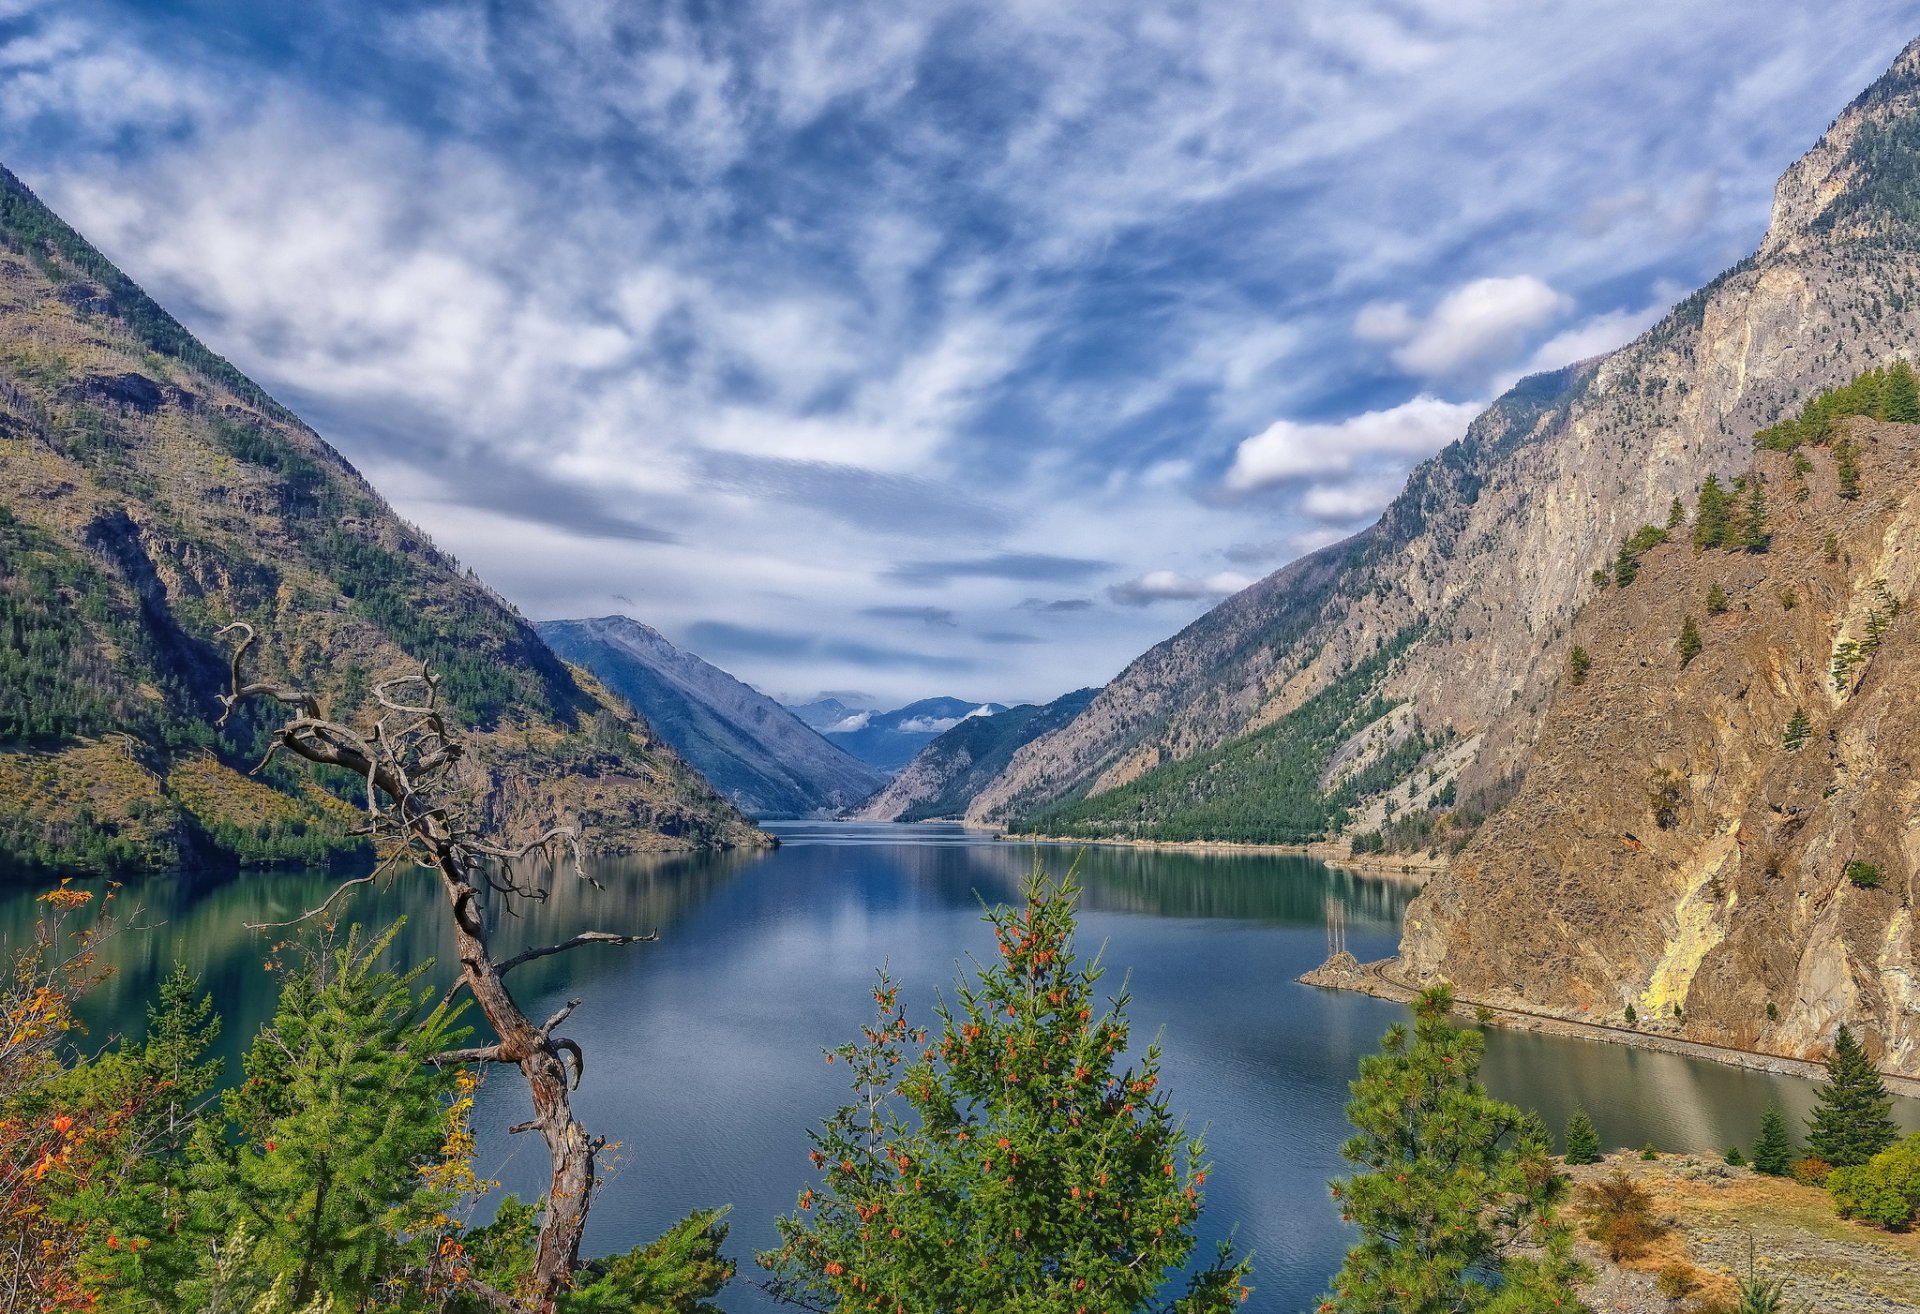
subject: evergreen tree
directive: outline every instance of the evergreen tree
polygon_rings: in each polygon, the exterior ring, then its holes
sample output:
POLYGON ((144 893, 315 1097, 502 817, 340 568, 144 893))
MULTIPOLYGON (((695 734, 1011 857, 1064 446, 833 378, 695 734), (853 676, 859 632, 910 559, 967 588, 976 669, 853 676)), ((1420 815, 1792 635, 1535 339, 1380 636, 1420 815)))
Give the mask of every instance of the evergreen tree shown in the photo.
POLYGON ((1676 496, 1671 503, 1665 527, 1671 530, 1677 528, 1684 524, 1685 518, 1684 506, 1681 499, 1676 496))
POLYGON ((1783 731, 1782 744, 1785 751, 1792 752, 1803 747, 1811 733, 1811 722, 1803 707, 1797 705, 1783 731))
POLYGON ((364 944, 356 927, 331 952, 316 951, 286 977, 275 1015, 244 1058, 245 1081, 222 1098, 225 1129, 203 1124, 191 1146, 201 1236, 224 1236, 241 1223, 253 1230, 254 1262, 267 1271, 290 1276, 295 1305, 325 1296, 362 1303, 394 1267, 399 1243, 386 1225, 388 1213, 419 1190, 422 1170, 434 1161, 445 1129, 441 1111, 453 1089, 458 1069, 441 1070, 427 1061, 462 1038, 446 1005, 428 1007, 431 989, 416 997, 414 987, 430 962, 398 975, 376 964, 401 927, 399 923, 364 944))
POLYGON ((1920 422, 1920 387, 1917 383, 1913 367, 1904 359, 1898 359, 1888 370, 1881 390, 1880 403, 1880 418, 1891 422, 1908 423, 1920 422))
POLYGON ((1570 682, 1577 687, 1585 683, 1591 668, 1591 658, 1584 646, 1574 645, 1569 654, 1569 670, 1570 682))
POLYGON ((1363 1059, 1347 1114, 1360 1133, 1343 1146, 1342 1155, 1365 1171, 1332 1186, 1345 1218, 1359 1226, 1363 1239, 1349 1253, 1321 1309, 1347 1314, 1437 1314, 1479 1310, 1524 1311, 1577 1308, 1572 1285, 1580 1270, 1571 1253, 1571 1231, 1556 1212, 1568 1189, 1527 1115, 1488 1096, 1476 1077, 1485 1040, 1478 1032, 1451 1025, 1452 992, 1440 986, 1421 994, 1413 1034, 1397 1023, 1386 1035, 1381 1054, 1363 1059))
POLYGON ((1685 667, 1703 651, 1703 644, 1696 621, 1689 615, 1684 619, 1678 640, 1678 649, 1681 667, 1685 667))
POLYGON ((1807 1153, 1838 1168, 1863 1164, 1896 1141, 1899 1130, 1891 1117, 1892 1101, 1879 1074, 1844 1023, 1837 1033, 1834 1052, 1827 1062, 1827 1082, 1817 1091, 1817 1107, 1808 1121, 1807 1153))
POLYGON ((1741 528, 1741 545, 1751 552, 1765 552, 1770 545, 1772 535, 1767 526, 1767 506, 1760 479, 1756 475, 1749 478, 1745 505, 1741 528))
MULTIPOLYGON (((990 913, 999 960, 956 988, 956 1004, 938 1004, 933 1037, 908 1025, 896 984, 883 973, 873 994, 879 1015, 860 1041, 830 1053, 850 1069, 857 1098, 812 1134, 811 1161, 823 1179, 800 1194, 797 1212, 777 1220, 781 1246, 758 1256, 775 1294, 817 1310, 878 1310, 939 1314, 960 1310, 1154 1309, 1161 1286, 1188 1262, 1207 1172, 1202 1146, 1171 1116, 1158 1073, 1159 1049, 1150 1045, 1136 1067, 1117 1069, 1128 1043, 1125 994, 1096 1015, 1094 988, 1103 971, 1074 955, 1076 885, 1049 883, 1036 866, 1021 910, 997 906, 990 913)), ((1234 1309, 1246 1293, 1247 1262, 1234 1262, 1224 1246, 1215 1261, 1194 1273, 1173 1309, 1185 1314, 1234 1309)))
POLYGON ((1624 543, 1616 555, 1614 566, 1614 581, 1617 586, 1624 588, 1631 584, 1637 576, 1639 569, 1638 559, 1624 543))
POLYGON ((1717 581, 1710 585, 1705 602, 1706 610, 1709 615, 1722 615, 1729 609, 1729 600, 1722 586, 1717 581))
POLYGON ((1692 538, 1696 552, 1727 545, 1731 531, 1732 497, 1723 487, 1716 476, 1709 475, 1699 491, 1692 538))
POLYGON ((1777 1105, 1770 1105, 1763 1116, 1760 1133, 1754 1144, 1752 1155, 1752 1166, 1758 1172, 1773 1176, 1786 1176, 1793 1158, 1793 1148, 1785 1119, 1777 1105))
POLYGON ((1584 1109, 1577 1108, 1568 1120, 1565 1130, 1565 1161, 1571 1165, 1583 1165, 1598 1162, 1601 1157, 1601 1147, 1597 1131, 1590 1117, 1584 1109))

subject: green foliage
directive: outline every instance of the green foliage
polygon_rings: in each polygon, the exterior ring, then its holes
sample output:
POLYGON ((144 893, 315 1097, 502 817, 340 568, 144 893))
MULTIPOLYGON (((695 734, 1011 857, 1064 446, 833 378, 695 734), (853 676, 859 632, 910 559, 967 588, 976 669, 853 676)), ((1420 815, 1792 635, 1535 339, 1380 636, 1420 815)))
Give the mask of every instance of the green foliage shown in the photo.
POLYGON ((1770 1105, 1763 1115, 1760 1131, 1753 1148, 1752 1161, 1755 1171, 1772 1176, 1786 1176, 1795 1155, 1786 1120, 1777 1105, 1770 1105))
POLYGON ((719 1253, 729 1231, 725 1218, 730 1209, 724 1207, 691 1213, 652 1243, 598 1264, 594 1278, 563 1298, 559 1307, 568 1314, 629 1314, 641 1310, 649 1314, 722 1314, 711 1300, 734 1277, 735 1265, 719 1253))
POLYGON ((1770 546, 1772 535, 1767 526, 1767 505, 1761 481, 1756 474, 1749 477, 1746 497, 1740 529, 1741 546, 1751 552, 1766 552, 1770 546))
POLYGON ((1648 524, 1642 526, 1624 540, 1615 557, 1614 570, 1614 582, 1621 587, 1629 586, 1639 573, 1640 559, 1646 552, 1668 540, 1669 536, 1667 529, 1648 524))
POLYGON ((1669 531, 1681 527, 1685 522, 1685 510, 1682 500, 1676 496, 1671 503, 1665 527, 1669 531))
POLYGON ((1697 623, 1691 615, 1684 618, 1677 642, 1677 649, 1682 669, 1690 664, 1704 649, 1697 623))
POLYGON ((1293 842, 1321 838, 1345 824, 1350 808, 1366 795, 1402 779, 1439 741, 1416 729, 1366 766, 1322 790, 1320 782, 1338 747, 1358 731, 1384 718, 1395 705, 1379 695, 1376 687, 1421 631, 1415 626, 1401 633, 1272 725, 1182 760, 1165 763, 1126 785, 1091 797, 1065 802, 1012 823, 1010 832, 1091 838, 1142 838, 1169 841, 1293 842))
POLYGON ((1705 601, 1705 608, 1709 615, 1723 615, 1729 608, 1729 600, 1722 586, 1717 581, 1710 585, 1705 601))
POLYGON ((1903 423, 1920 423, 1920 382, 1916 381, 1914 370, 1907 360, 1899 358, 1888 369, 1880 400, 1880 418, 1890 422, 1903 423))
POLYGON ((1601 1148, 1598 1133, 1590 1117, 1584 1109, 1577 1108, 1568 1119, 1564 1132, 1565 1160, 1569 1165, 1583 1165, 1599 1162, 1601 1158, 1601 1148))
POLYGON ((1861 860, 1851 860, 1845 865, 1844 874, 1847 880, 1856 887, 1869 889, 1878 888, 1882 882, 1882 871, 1877 865, 1861 860))
POLYGON ((414 1195, 442 1143, 441 1109, 454 1091, 456 1072, 428 1062, 463 1036, 447 1005, 431 1005, 432 990, 414 991, 429 962, 400 974, 377 966, 399 929, 399 923, 364 944, 355 926, 340 946, 316 949, 285 978, 275 1016, 256 1038, 244 1061, 245 1081, 222 1097, 223 1130, 206 1124, 192 1142, 192 1172, 199 1231, 222 1236, 242 1222, 255 1229, 255 1260, 275 1273, 290 1275, 297 1304, 325 1294, 362 1302, 398 1264, 401 1242, 387 1225, 390 1214, 414 1195))
POLYGON ((1343 1147, 1343 1156, 1365 1171, 1332 1186, 1344 1216, 1361 1232, 1321 1309, 1346 1314, 1437 1314, 1461 1311, 1539 1311, 1578 1308, 1572 1285, 1581 1271, 1571 1253, 1571 1232, 1557 1215, 1568 1185, 1549 1160, 1550 1146, 1536 1119, 1489 1097, 1476 1078, 1484 1043, 1479 1033, 1450 1024, 1451 993, 1442 986, 1420 996, 1412 1036, 1398 1023, 1385 1035, 1382 1053, 1362 1060, 1347 1114, 1359 1133, 1343 1147))
MULTIPOLYGON (((1074 954, 1076 885, 1050 883, 1037 868, 1026 884, 1025 907, 989 910, 999 958, 956 986, 954 1004, 937 1004, 934 1036, 909 1025, 897 985, 882 972, 873 994, 878 1014, 861 1039, 828 1054, 849 1069, 856 1098, 810 1136, 820 1183, 801 1192, 796 1212, 778 1220, 780 1247, 757 1256, 777 1294, 820 1310, 1071 1310, 1082 1304, 1113 1312, 1155 1308, 1159 1291, 1189 1260, 1207 1171, 1203 1148, 1171 1115, 1159 1081, 1159 1048, 1150 1045, 1136 1067, 1121 1068, 1129 1037, 1124 993, 1096 1015, 1094 989, 1102 970, 1074 954)), ((1192 1275, 1174 1311, 1224 1311, 1238 1305, 1248 1268, 1223 1249, 1214 1262, 1192 1275)))
POLYGON ((1920 1133, 1911 1134, 1882 1150, 1862 1165, 1837 1167, 1828 1177, 1827 1187, 1841 1217, 1857 1218, 1889 1228, 1904 1230, 1920 1218, 1920 1133))
POLYGON ((1837 436, 1836 421, 1853 416, 1895 421, 1894 410, 1920 418, 1920 408, 1913 405, 1914 376, 1911 367, 1902 359, 1889 368, 1876 368, 1865 371, 1847 384, 1821 391, 1805 403, 1797 415, 1760 431, 1754 437, 1756 445, 1772 451, 1794 451, 1803 445, 1827 444, 1837 436))
POLYGON ((1637 1011, 1630 1001, 1625 1007, 1623 1015, 1624 1020, 1627 1025, 1632 1026, 1637 1025, 1638 1019, 1637 1011))
POLYGON ((1859 461, 1860 449, 1852 440, 1842 438, 1835 441, 1832 446, 1835 454, 1838 495, 1844 500, 1856 500, 1861 493, 1859 461))
POLYGON ((1575 686, 1584 685, 1592 665, 1590 656, 1582 646, 1574 645, 1569 653, 1569 672, 1570 682, 1575 686))
POLYGON ((1696 552, 1714 548, 1734 547, 1738 544, 1735 510, 1736 505, 1733 495, 1724 489, 1716 476, 1709 475, 1699 491, 1691 541, 1696 552))
POLYGON ((1810 719, 1803 706, 1797 706, 1783 730, 1782 737, 1782 748, 1788 752, 1795 752, 1804 746, 1810 736, 1812 727, 1810 719))
POLYGON ((1724 1154, 1724 1162, 1731 1167, 1748 1167, 1748 1160, 1738 1145, 1728 1147, 1724 1154))
POLYGON ((1891 1117, 1892 1101, 1879 1074, 1848 1027, 1842 1024, 1836 1036, 1834 1052, 1827 1062, 1827 1080, 1817 1091, 1817 1106, 1808 1120, 1807 1153, 1837 1168, 1861 1165, 1894 1143, 1899 1132, 1891 1117))

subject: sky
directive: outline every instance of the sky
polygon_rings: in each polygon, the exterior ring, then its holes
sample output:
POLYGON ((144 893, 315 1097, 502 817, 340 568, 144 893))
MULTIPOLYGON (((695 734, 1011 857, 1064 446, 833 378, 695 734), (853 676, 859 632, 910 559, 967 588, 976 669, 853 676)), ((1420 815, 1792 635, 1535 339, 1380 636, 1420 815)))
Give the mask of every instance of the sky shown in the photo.
POLYGON ((1406 477, 1517 377, 1617 347, 1759 242, 1775 178, 1920 29, 1920 3, 1688 0, 1310 0, 1140 4, 1127 0, 724 1, 0 0, 0 159, 193 330, 316 425, 392 502, 534 619, 629 614, 776 697, 855 696, 885 706, 935 694, 1017 703, 1100 682, 1235 590, 1374 519, 1406 477))

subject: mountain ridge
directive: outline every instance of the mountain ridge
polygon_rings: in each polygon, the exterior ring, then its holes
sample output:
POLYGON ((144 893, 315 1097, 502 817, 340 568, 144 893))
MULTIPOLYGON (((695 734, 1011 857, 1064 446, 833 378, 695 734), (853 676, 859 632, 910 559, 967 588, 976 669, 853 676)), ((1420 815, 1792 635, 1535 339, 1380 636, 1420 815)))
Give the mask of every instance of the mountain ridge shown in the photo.
POLYGON ((745 813, 762 818, 830 813, 861 803, 887 783, 884 774, 853 757, 777 703, 716 666, 671 643, 655 629, 627 616, 539 622, 533 628, 561 657, 589 669, 611 690, 627 700, 676 750, 745 813))
POLYGON ((430 663, 471 742, 470 778, 488 822, 513 834, 561 822, 581 826, 590 845, 611 849, 756 845, 769 843, 595 681, 555 658, 514 609, 396 515, 350 464, 295 415, 194 337, 8 172, 0 168, 0 464, 0 607, 9 626, 8 696, 0 705, 0 867, 16 872, 151 871, 224 864, 364 859, 345 785, 273 764, 249 777, 265 746, 270 714, 252 707, 215 731, 228 647, 216 632, 233 619, 254 625, 262 673, 312 688, 336 718, 364 713, 372 680, 430 663))

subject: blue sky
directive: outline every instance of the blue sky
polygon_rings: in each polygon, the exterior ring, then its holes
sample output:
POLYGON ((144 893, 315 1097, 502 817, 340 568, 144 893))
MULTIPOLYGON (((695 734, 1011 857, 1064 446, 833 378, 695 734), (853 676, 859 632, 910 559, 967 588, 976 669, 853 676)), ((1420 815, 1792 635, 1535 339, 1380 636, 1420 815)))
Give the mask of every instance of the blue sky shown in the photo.
POLYGON ((731 0, 727 3, 0 0, 0 157, 218 350, 299 409, 414 520, 536 619, 628 612, 779 697, 854 690, 891 703, 937 692, 1014 702, 1099 682, 1235 588, 1371 521, 1406 475, 1514 377, 1615 347, 1759 241, 1776 176, 1920 29, 1920 4, 1360 0, 1138 5, 1121 0, 874 4, 731 0))

